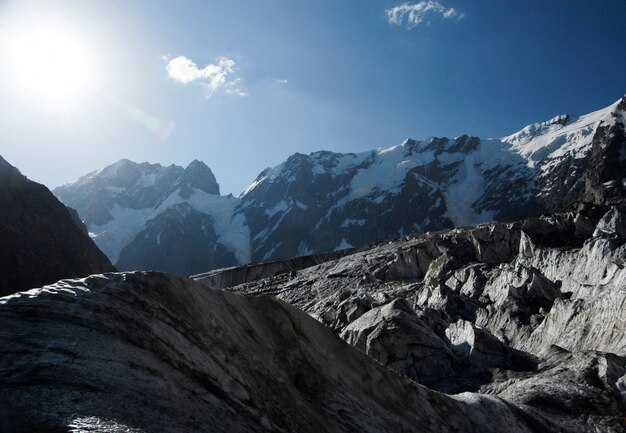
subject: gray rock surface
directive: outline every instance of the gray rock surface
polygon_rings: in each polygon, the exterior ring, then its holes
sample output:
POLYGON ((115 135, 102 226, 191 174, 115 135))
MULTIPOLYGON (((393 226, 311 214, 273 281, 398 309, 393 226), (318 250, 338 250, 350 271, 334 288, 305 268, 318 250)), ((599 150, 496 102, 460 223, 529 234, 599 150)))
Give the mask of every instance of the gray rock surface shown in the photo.
MULTIPOLYGON (((343 342, 326 327, 299 310, 272 297, 244 296, 208 288, 192 280, 154 273, 101 274, 78 280, 69 280, 0 299, 0 430, 5 433, 48 432, 264 432, 478 432, 509 432, 513 433, 574 431, 560 419, 550 420, 524 403, 516 406, 496 396, 467 393, 451 397, 428 389, 393 372, 343 342)), ((622 372, 617 365, 603 376, 609 385, 622 372)), ((609 406, 602 412, 608 420, 613 411, 609 406)), ((610 402, 599 390, 598 397, 610 402)))
POLYGON ((626 218, 623 212, 614 207, 612 207, 601 219, 598 223, 594 231, 593 235, 597 237, 600 236, 616 236, 622 238, 626 238, 626 218))
POLYGON ((109 260, 97 247, 89 237, 84 226, 73 210, 67 208, 44 186, 29 180, 0 156, 0 296, 48 284, 63 278, 76 277, 114 270, 109 260))
MULTIPOLYGON (((532 410, 551 418, 567 418, 566 424, 581 431, 622 431, 622 395, 626 350, 624 327, 626 320, 626 239, 614 231, 593 236, 598 226, 605 227, 607 221, 620 221, 626 214, 621 204, 613 207, 581 204, 571 211, 512 223, 492 223, 470 228, 410 236, 376 245, 297 271, 242 283, 227 289, 240 293, 257 294, 270 293, 301 308, 331 328, 346 341, 388 367, 432 388, 451 393, 474 391, 499 395, 512 402, 532 406, 532 410)), ((233 281, 240 281, 231 269, 227 271, 233 281)), ((219 271, 214 271, 212 280, 218 279, 219 271)))

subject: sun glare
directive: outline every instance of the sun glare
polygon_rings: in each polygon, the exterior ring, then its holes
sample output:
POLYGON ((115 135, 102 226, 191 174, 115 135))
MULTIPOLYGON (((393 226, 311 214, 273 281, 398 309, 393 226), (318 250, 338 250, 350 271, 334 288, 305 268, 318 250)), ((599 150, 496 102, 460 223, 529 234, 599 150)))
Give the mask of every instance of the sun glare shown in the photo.
POLYGON ((59 108, 66 108, 73 104, 86 95, 95 83, 96 71, 89 52, 77 36, 60 28, 52 28, 39 27, 34 29, 20 31, 9 38, 8 43, 9 64, 18 89, 39 102, 49 104, 59 108))

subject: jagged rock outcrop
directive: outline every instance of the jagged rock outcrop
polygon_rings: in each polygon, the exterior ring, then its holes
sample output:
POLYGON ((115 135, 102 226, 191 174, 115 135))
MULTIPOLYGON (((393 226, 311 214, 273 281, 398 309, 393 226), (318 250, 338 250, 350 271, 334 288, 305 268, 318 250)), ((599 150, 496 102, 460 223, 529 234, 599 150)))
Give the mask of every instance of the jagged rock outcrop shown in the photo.
POLYGON ((0 156, 0 246, 0 296, 2 296, 51 283, 63 278, 76 277, 114 270, 108 258, 102 253, 88 236, 85 228, 72 209, 67 208, 44 186, 29 180, 0 156))
MULTIPOLYGON (((626 346, 624 327, 626 314, 626 237, 621 229, 626 213, 624 205, 579 204, 570 211, 511 223, 491 223, 469 228, 409 236, 376 245, 300 270, 258 280, 250 280, 228 289, 240 293, 257 294, 270 293, 299 307, 330 327, 345 340, 388 367, 432 388, 448 392, 477 391, 501 396, 547 416, 569 417, 565 423, 575 431, 622 431, 622 420, 626 346)), ((242 281, 235 269, 225 270, 233 281, 242 281)), ((220 279, 217 271, 210 275, 213 281, 220 279)))
MULTIPOLYGON (((196 281, 156 273, 101 274, 78 280, 69 280, 0 299, 0 430, 5 433, 98 431, 106 433, 129 432, 161 433, 232 432, 415 432, 553 432, 586 430, 567 426, 569 411, 551 419, 533 409, 527 393, 517 398, 524 403, 517 406, 495 396, 466 393, 451 397, 425 388, 393 372, 341 341, 326 327, 295 308, 272 297, 244 296, 207 288, 196 281)), ((608 386, 622 371, 614 361, 605 377, 608 386)), ((608 406, 601 413, 610 432, 613 407, 608 406)), ((600 390, 597 397, 611 403, 600 390)))

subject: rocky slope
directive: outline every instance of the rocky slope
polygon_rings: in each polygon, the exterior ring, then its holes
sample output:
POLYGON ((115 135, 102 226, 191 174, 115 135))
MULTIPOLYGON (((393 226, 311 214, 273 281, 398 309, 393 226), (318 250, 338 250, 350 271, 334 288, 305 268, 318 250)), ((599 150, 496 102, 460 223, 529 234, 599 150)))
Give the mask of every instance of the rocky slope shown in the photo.
MULTIPOLYGON (((623 431, 623 417, 626 407, 626 338, 624 333, 626 294, 626 207, 623 202, 614 206, 581 204, 571 211, 510 223, 490 223, 471 228, 414 235, 348 253, 341 257, 315 257, 311 266, 258 279, 244 268, 226 269, 195 277, 209 286, 227 287, 233 292, 256 295, 271 294, 298 307, 330 327, 347 342, 392 369, 431 388, 450 393, 471 391, 500 397, 550 419, 560 419, 561 427, 574 431, 623 431)), ((276 262, 267 264, 265 275, 280 268, 276 262)), ((256 275, 264 275, 261 263, 257 265, 256 275)))
MULTIPOLYGON (((337 338, 329 329, 299 310, 271 297, 254 297, 207 289, 201 283, 157 273, 101 274, 78 280, 69 280, 0 299, 0 430, 7 433, 42 431, 51 432, 270 432, 452 432, 554 432, 571 430, 560 417, 545 416, 525 404, 513 405, 498 397, 467 393, 451 397, 428 389, 387 369, 337 338)), ((606 397, 600 389, 599 398, 606 397)))
POLYGON ((96 273, 115 270, 109 260, 96 246, 88 236, 84 226, 73 209, 68 209, 43 185, 30 181, 0 156, 0 246, 0 296, 2 296, 51 283, 63 278, 84 276, 96 273))
POLYGON ((583 116, 561 115, 547 121, 530 125, 509 136, 495 139, 482 139, 465 135, 457 138, 431 138, 421 141, 409 139, 399 146, 355 154, 316 152, 309 155, 295 154, 278 166, 264 170, 239 197, 219 196, 219 188, 209 168, 196 160, 187 168, 134 163, 124 160, 54 191, 61 200, 78 210, 98 244, 120 269, 156 269, 186 274, 204 271, 223 266, 299 256, 362 245, 411 233, 465 226, 493 220, 510 221, 557 210, 581 199, 598 203, 625 197, 626 161, 624 122, 625 98, 603 109, 583 116), (173 256, 185 258, 179 263, 163 260, 173 256))

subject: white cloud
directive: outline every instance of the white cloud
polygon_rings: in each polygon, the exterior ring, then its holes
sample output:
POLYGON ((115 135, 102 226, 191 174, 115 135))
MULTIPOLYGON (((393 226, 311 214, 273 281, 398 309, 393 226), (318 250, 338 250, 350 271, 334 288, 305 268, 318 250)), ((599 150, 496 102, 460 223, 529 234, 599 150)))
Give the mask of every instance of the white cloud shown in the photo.
POLYGON ((233 95, 243 97, 249 96, 250 94, 241 89, 240 82, 241 84, 241 78, 237 78, 233 80, 224 84, 224 93, 228 95, 233 95))
POLYGON ((229 58, 221 57, 217 59, 215 64, 209 64, 202 68, 200 68, 191 60, 184 56, 180 56, 170 59, 169 56, 164 56, 162 60, 167 61, 166 70, 169 77, 176 81, 185 85, 194 82, 199 82, 205 90, 208 97, 220 91, 228 95, 245 96, 249 95, 241 89, 241 78, 237 76, 237 69, 235 61, 229 58))
POLYGON ((286 79, 278 79, 277 78, 276 83, 283 85, 288 84, 288 80, 286 79))
POLYGON ((437 0, 424 0, 413 4, 407 2, 392 8, 385 11, 387 15, 388 23, 396 25, 402 25, 405 21, 408 28, 413 28, 420 24, 429 24, 432 18, 439 17, 442 19, 461 19, 465 16, 454 8, 446 8, 437 0))

